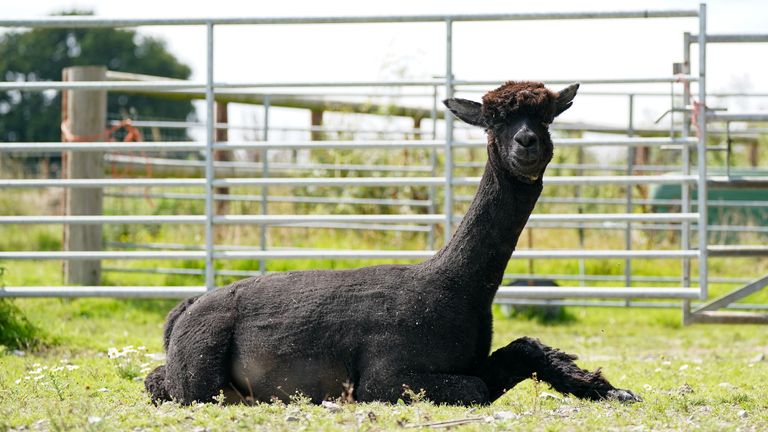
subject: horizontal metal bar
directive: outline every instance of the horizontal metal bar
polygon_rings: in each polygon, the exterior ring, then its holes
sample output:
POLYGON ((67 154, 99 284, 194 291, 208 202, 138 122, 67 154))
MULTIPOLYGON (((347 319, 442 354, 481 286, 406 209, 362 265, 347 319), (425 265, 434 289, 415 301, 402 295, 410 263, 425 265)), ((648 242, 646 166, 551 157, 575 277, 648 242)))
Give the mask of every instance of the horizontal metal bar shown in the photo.
MULTIPOLYGON (((338 222, 355 223, 396 223, 439 224, 444 222, 445 216, 440 214, 421 215, 319 215, 224 215, 215 217, 214 222, 218 224, 253 224, 266 225, 338 222)), ((114 216, 0 216, 0 224, 76 224, 88 225, 99 224, 201 224, 205 222, 205 216, 199 215, 168 216, 164 215, 114 216)), ((616 222, 621 221, 650 222, 692 222, 697 220, 697 213, 630 214, 619 213, 613 214, 535 214, 530 217, 529 221, 540 222, 569 221, 573 222, 588 221, 616 222)), ((458 216, 455 221, 461 221, 458 216)))
MULTIPOLYGON (((588 147, 619 146, 633 147, 640 146, 694 146, 697 142, 695 138, 647 138, 641 137, 637 138, 629 137, 619 137, 615 138, 601 138, 597 139, 583 138, 553 138, 553 144, 557 147, 588 147)), ((453 147, 487 147, 487 141, 483 139, 477 140, 458 140, 453 143, 453 147)), ((444 145, 442 140, 437 142, 444 145)))
MULTIPOLYGON (((557 280, 580 281, 622 281, 626 280, 626 275, 614 275, 574 274, 557 274, 539 273, 535 274, 525 273, 505 273, 503 277, 506 280, 557 280)), ((635 282, 680 284, 681 276, 653 276, 633 275, 631 279, 635 282)), ((743 284, 751 281, 751 279, 745 278, 737 278, 713 277, 708 280, 713 283, 732 284, 743 284)))
MULTIPOLYGON (((546 229, 588 229, 611 230, 626 230, 626 222, 612 222, 592 223, 578 222, 574 223, 568 222, 529 222, 526 226, 527 228, 546 229)), ((742 226, 708 225, 707 230, 713 232, 748 233, 768 233, 768 227, 758 226, 742 226)), ((633 228, 639 231, 661 231, 680 230, 679 226, 672 224, 662 224, 646 223, 633 228)), ((698 230, 698 225, 693 225, 689 227, 693 232, 698 230)))
MULTIPOLYGON (((627 168, 626 165, 609 165, 597 163, 549 163, 547 166, 550 171, 556 169, 569 170, 594 171, 617 171, 626 172, 627 168)), ((633 172, 679 172, 681 167, 677 165, 633 165, 633 172)), ((454 164, 454 168, 480 169, 485 167, 486 161, 477 161, 475 162, 459 162, 454 164)), ((621 203, 626 204, 625 200, 621 203)))
MULTIPOLYGON (((271 149, 275 150, 286 149, 338 149, 361 150, 374 148, 391 149, 416 148, 442 148, 445 144, 445 140, 370 140, 360 141, 342 140, 312 141, 300 140, 298 141, 265 141, 217 142, 213 148, 217 150, 226 150, 247 149, 256 150, 271 149)), ((201 142, 86 142, 68 143, 46 142, 22 142, 18 143, 0 143, 0 152, 25 152, 94 151, 193 151, 204 149, 205 144, 201 142)), ((595 146, 657 146, 696 145, 696 139, 644 138, 586 139, 564 139, 554 139, 554 145, 566 147, 595 146)), ((465 140, 453 142, 453 147, 485 147, 488 143, 484 140, 465 140)))
MULTIPOLYGON (((434 255, 434 251, 404 250, 381 250, 377 251, 367 250, 327 250, 305 249, 303 250, 233 251, 218 251, 214 256, 219 259, 425 259, 434 255)), ((512 259, 574 259, 578 258, 595 259, 641 258, 648 259, 695 258, 699 255, 698 250, 661 250, 657 251, 635 250, 518 250, 512 255, 512 259)))
POLYGON ((661 299, 668 298, 694 299, 699 297, 701 291, 697 288, 640 287, 524 287, 501 287, 496 295, 496 299, 513 298, 537 298, 541 299, 576 298, 657 298, 661 299))
POLYGON ((273 250, 261 251, 257 250, 245 251, 238 250, 224 251, 218 251, 213 255, 218 259, 246 259, 250 260, 271 259, 361 259, 369 260, 382 259, 425 259, 434 255, 434 251, 418 250, 332 250, 306 249, 304 250, 273 250))
MULTIPOLYGON (((564 197, 541 197, 538 201, 539 204, 545 203, 564 204, 582 205, 587 204, 614 205, 626 205, 625 199, 603 198, 592 198, 582 197, 578 198, 564 197)), ((719 199, 715 200, 711 199, 707 201, 707 207, 752 207, 759 208, 768 207, 768 196, 766 201, 726 200, 719 199)), ((633 200, 634 204, 669 206, 680 206, 683 202, 679 199, 642 199, 638 198, 633 200)), ((470 201, 474 198, 470 196, 457 196, 456 201, 470 201)), ((696 208, 698 204, 693 202, 690 207, 696 208)))
MULTIPOLYGON (((387 199, 332 197, 295 196, 269 196, 267 201, 272 202, 347 204, 376 205, 418 206, 430 206, 430 200, 387 199)), ((194 200, 205 200, 204 194, 182 193, 156 193, 134 192, 106 192, 104 196, 133 198, 144 199, 148 198, 194 200)), ((625 205, 625 199, 550 197, 542 197, 538 200, 538 204, 566 204, 581 205, 588 204, 611 205, 625 205)), ((768 207, 768 201, 722 200, 708 200, 708 207, 746 207, 763 208, 768 207)), ((216 194, 213 199, 224 201, 254 201, 259 202, 263 199, 261 195, 221 194, 216 194)), ((682 202, 678 199, 635 199, 634 204, 652 205, 679 206, 682 202)), ((455 201, 469 202, 474 198, 471 196, 455 196, 455 201)), ((692 202, 692 208, 696 208, 697 204, 692 202)))
POLYGON ((327 178, 273 178, 234 178, 213 180, 214 186, 218 187, 245 186, 355 186, 361 187, 382 186, 438 186, 443 185, 445 181, 443 177, 349 177, 327 178))
MULTIPOLYGON (((164 92, 173 92, 179 90, 202 90, 206 89, 206 83, 198 81, 176 80, 159 80, 155 81, 80 81, 76 82, 58 81, 22 81, 0 82, 0 91, 20 90, 18 91, 77 90, 133 91, 138 90, 164 92)), ((294 88, 315 87, 319 88, 338 87, 430 87, 444 84, 441 80, 399 80, 397 81, 357 81, 335 82, 294 82, 214 83, 213 88, 218 89, 278 88, 294 88)))
POLYGON ((708 186, 717 187, 724 187, 748 189, 763 189, 768 188, 768 176, 714 176, 708 178, 707 183, 708 186))
POLYGON ((0 260, 113 260, 111 259, 120 260, 124 259, 139 260, 161 260, 168 259, 170 260, 201 259, 205 258, 205 251, 173 251, 11 251, 0 251, 0 260))
MULTIPOLYGON (((237 251, 218 251, 213 255, 218 259, 425 259, 431 257, 435 252, 426 250, 336 250, 305 249, 299 250, 237 251)), ((41 251, 1 251, 0 260, 93 260, 126 259, 136 260, 147 259, 202 259, 206 254, 202 251, 41 251)), ((631 258, 658 259, 687 258, 696 258, 699 254, 697 250, 559 250, 519 250, 512 255, 512 259, 608 259, 631 258)))
MULTIPOLYGON (((694 184, 699 177, 691 175, 675 175, 635 176, 546 176, 542 179, 545 185, 585 185, 608 184, 618 185, 637 184, 676 184, 687 183, 694 184)), ((475 185, 479 183, 481 177, 457 177, 452 184, 456 185, 475 185)))
POLYGON ((654 138, 621 138, 607 139, 603 138, 599 139, 569 138, 553 139, 554 146, 563 147, 600 146, 627 146, 631 147, 644 146, 673 146, 677 145, 681 146, 685 145, 690 146, 694 146, 697 142, 695 138, 654 138))
POLYGON ((414 232, 429 232, 431 228, 421 225, 406 225, 375 223, 358 223, 342 222, 337 223, 329 222, 309 222, 305 223, 295 223, 277 224, 272 226, 284 228, 301 228, 324 229, 364 230, 367 231, 391 231, 414 232))
POLYGON ((0 19, 0 27, 61 28, 124 27, 147 26, 183 26, 212 24, 217 25, 282 25, 305 24, 336 24, 399 23, 412 22, 416 23, 452 21, 456 22, 489 21, 554 20, 672 18, 698 17, 698 10, 689 9, 685 10, 655 10, 580 12, 523 13, 507 14, 456 14, 422 15, 362 16, 327 17, 242 17, 220 18, 157 18, 143 19, 90 17, 86 16, 70 17, 54 17, 23 19, 0 19))
MULTIPOLYGON (((364 134, 368 133, 379 134, 424 134, 426 130, 417 128, 385 129, 386 130, 370 128, 365 129, 357 128, 332 127, 324 126, 292 127, 270 126, 268 130, 273 131, 319 132, 333 133, 340 132, 348 132, 364 134)), ((201 122, 179 121, 167 121, 159 120, 155 121, 139 120, 132 120, 131 124, 135 127, 140 128, 187 129, 194 128, 206 128, 205 123, 201 122)), ((242 124, 220 123, 215 123, 214 128, 222 130, 230 130, 262 131, 265 129, 260 125, 247 126, 242 124)), ((433 94, 412 94, 393 93, 382 97, 400 96, 426 97, 433 94)), ((343 95, 350 96, 370 97, 374 95, 359 93, 355 94, 351 93, 346 93, 343 95)), ((112 120, 109 125, 121 125, 120 121, 112 120)), ((328 96, 329 92, 322 92, 322 94, 311 94, 319 96, 328 96)), ((276 96, 273 92, 270 96, 276 96)), ((280 96, 287 96, 281 93, 280 96)))
MULTIPOLYGON (((698 81, 698 77, 690 75, 678 75, 674 76, 651 77, 635 78, 603 78, 591 79, 587 78, 581 79, 555 79, 543 80, 546 85, 563 85, 577 82, 584 85, 599 84, 624 84, 667 83, 690 82, 694 82, 698 81)), ((497 86, 502 84, 502 81, 490 80, 482 81, 456 80, 454 85, 461 86, 497 86)))
POLYGON ((768 256, 768 246, 764 245, 709 245, 707 248, 709 257, 764 257, 768 256))
MULTIPOLYGON (((393 148, 397 149, 410 148, 439 148, 445 145, 444 140, 370 140, 362 141, 340 140, 331 140, 315 141, 297 140, 295 141, 281 141, 277 142, 261 141, 239 142, 218 142, 213 146, 217 150, 224 150, 247 149, 255 150, 272 149, 346 149, 350 150, 379 148, 384 149, 393 148)), ((468 145, 478 145, 473 143, 468 145)))
MULTIPOLYGON (((442 186, 445 181, 443 177, 353 177, 327 178, 284 178, 231 178, 214 180, 213 184, 217 187, 242 186, 355 186, 361 187, 410 186, 442 186)), ((117 187, 187 186, 204 186, 205 178, 174 178, 170 179, 138 178, 129 179, 38 179, 12 180, 4 179, 0 180, 0 188, 29 188, 52 187, 81 188, 117 187)), ((655 176, 562 176, 544 177, 545 185, 586 185, 609 184, 617 185, 638 184, 668 184, 695 183, 698 177, 690 175, 659 175, 655 176)), ((456 186, 473 186, 479 184, 481 177, 455 177, 452 184, 456 186)))
POLYGON ((707 113, 707 121, 737 122, 768 122, 768 113, 707 113))
POLYGON ((315 222, 338 222, 361 223, 410 223, 435 224, 444 222, 445 216, 437 214, 429 214, 427 215, 234 215, 218 216, 214 218, 214 222, 218 224, 257 224, 264 225, 287 224, 315 222))
POLYGON ((0 188, 30 188, 51 187, 74 188, 129 187, 147 187, 170 186, 182 187, 187 186, 205 186, 205 179, 201 178, 132 178, 126 179, 106 178, 104 179, 28 179, 22 180, 10 179, 0 179, 0 188))
MULTIPOLYGON (((9 286, 0 289, 0 297, 105 297, 170 298, 184 298, 205 293, 207 289, 203 286, 37 286, 23 287, 9 286)), ((506 300, 523 299, 594 298, 695 298, 698 294, 698 289, 694 288, 681 289, 677 288, 602 288, 568 287, 533 289, 526 287, 517 287, 511 288, 501 287, 495 299, 499 302, 506 300)))
MULTIPOLYGON (((178 80, 158 80, 154 81, 80 81, 76 82, 54 81, 12 81, 0 82, 0 91, 19 91, 36 92, 54 90, 60 91, 67 90, 147 91, 162 92, 174 92, 180 90, 195 90, 200 91, 206 88, 206 83, 198 81, 178 80)), ((431 87, 438 86, 445 83, 438 80, 401 80, 395 81, 297 82, 270 82, 214 83, 213 88, 218 89, 288 88, 371 87, 431 87)), ((591 79, 577 79, 547 80, 547 84, 553 85, 579 82, 584 85, 593 84, 612 84, 673 83, 685 81, 693 82, 697 81, 697 77, 684 75, 677 76, 618 79, 605 78, 591 79)), ((499 80, 481 81, 472 81, 456 81, 457 86, 496 86, 504 82, 499 80)))
POLYGON ((205 88, 205 83, 199 82, 180 80, 160 80, 158 81, 85 81, 73 82, 51 81, 20 81, 0 82, 0 91, 9 91, 14 90, 32 92, 32 91, 65 90, 105 90, 109 91, 130 90, 140 90, 169 91, 185 89, 201 89, 205 88))
MULTIPOLYGON (((279 202, 321 204, 343 204, 376 205, 413 206, 423 207, 432 205, 430 200, 396 199, 360 198, 342 197, 291 196, 268 196, 268 202, 279 202)), ((105 196, 126 198, 125 197, 144 199, 151 198, 192 200, 205 200, 205 194, 181 193, 156 193, 134 192, 106 192, 105 196)), ((263 198, 259 195, 225 194, 215 194, 213 199, 221 201, 230 201, 261 202, 263 198)))
MULTIPOLYGON (((359 229, 372 229, 385 228, 377 224, 421 224, 436 225, 444 222, 444 215, 437 214, 425 215, 319 215, 224 215, 213 218, 215 224, 247 224, 293 226, 324 228, 353 228, 348 224, 359 224, 359 229)), ((174 216, 159 215, 117 216, 0 216, 0 225, 63 224, 93 225, 110 224, 201 224, 205 222, 205 217, 196 215, 174 216)), ((549 226, 536 226, 537 223, 567 222, 574 223, 599 221, 597 228, 604 227, 608 224, 619 222, 651 223, 656 222, 692 222, 697 220, 697 213, 626 214, 622 213, 605 213, 601 214, 535 214, 530 216, 531 228, 545 228, 549 226)), ((765 249, 756 250, 753 248, 722 252, 713 250, 712 256, 759 256, 768 255, 765 249)), ((456 216, 453 220, 458 223, 462 218, 456 216)), ((622 229, 625 225, 619 225, 612 228, 622 229)), ((583 228, 596 228, 589 224, 583 228)), ((398 227, 384 226, 390 230, 398 227)), ((564 228, 558 225, 551 228, 564 228)), ((405 230, 410 227, 400 226, 405 230)))
POLYGON ((205 216, 189 215, 172 216, 160 215, 122 216, 92 216, 72 215, 62 216, 0 216, 0 225, 5 224, 78 224, 83 225, 106 224, 163 224, 167 223, 180 224, 201 224, 205 222, 205 216))
MULTIPOLYGON (((433 167, 426 165, 348 164, 303 163, 291 163, 271 162, 267 165, 270 171, 300 171, 333 170, 391 172, 430 172, 433 167)), ((155 175, 162 176, 162 174, 171 170, 198 172, 202 171, 205 166, 205 161, 197 160, 162 158, 157 158, 141 156, 131 156, 119 154, 106 154, 104 158, 106 162, 122 165, 143 166, 150 165, 157 167, 155 175)), ((263 163, 259 162, 225 161, 215 161, 214 166, 217 176, 231 176, 248 173, 252 174, 256 173, 261 174, 263 169, 263 163)))
POLYGON ((5 152, 23 152, 27 153, 50 152, 72 151, 79 152, 84 151, 88 152, 99 151, 169 151, 197 151, 205 148, 205 143, 201 142, 178 142, 159 141, 155 142, 41 142, 24 142, 0 143, 0 153, 5 152))
MULTIPOLYGON (((624 300, 616 300, 612 301, 606 300, 572 300, 550 299, 530 299, 498 298, 494 301, 498 304, 517 306, 567 307, 600 307, 623 308, 673 309, 679 309, 683 306, 681 301, 671 301, 667 302, 655 301, 636 301, 628 302, 624 300)), ((731 309, 748 310, 768 310, 768 304, 744 304, 740 303, 727 306, 731 309)), ((697 303, 691 303, 693 307, 697 303)))
POLYGON ((206 293, 206 286, 75 286, 35 286, 25 287, 7 286, 0 289, 0 298, 7 297, 59 297, 64 298, 87 297, 141 298, 184 298, 206 293))
POLYGON ((595 221, 604 222, 695 222, 698 218, 698 213, 595 213, 593 214, 532 214, 528 221, 537 222, 552 222, 556 221, 571 222, 593 222, 595 221))
MULTIPOLYGON (((763 43, 768 42, 768 34, 706 34, 705 39, 707 43, 763 43)), ((688 39, 691 44, 695 44, 698 43, 698 35, 692 34, 688 39)))
MULTIPOLYGON (((580 281, 625 281, 625 275, 606 275, 552 274, 504 273, 504 280, 557 280, 580 281)), ((199 276, 204 275, 204 269, 176 268, 161 268, 157 267, 149 268, 103 267, 101 271, 124 273, 157 274, 173 274, 199 276)), ((681 276, 651 276, 633 275, 632 279, 636 282, 679 284, 681 276)), ((242 270, 218 269, 217 276, 245 277, 256 276, 263 274, 257 270, 252 271, 242 270)), ((709 279, 710 283, 733 284, 748 284, 753 279, 745 278, 714 277, 709 279)), ((194 248, 202 250, 202 246, 194 248)), ((764 306, 768 308, 768 304, 764 306)))

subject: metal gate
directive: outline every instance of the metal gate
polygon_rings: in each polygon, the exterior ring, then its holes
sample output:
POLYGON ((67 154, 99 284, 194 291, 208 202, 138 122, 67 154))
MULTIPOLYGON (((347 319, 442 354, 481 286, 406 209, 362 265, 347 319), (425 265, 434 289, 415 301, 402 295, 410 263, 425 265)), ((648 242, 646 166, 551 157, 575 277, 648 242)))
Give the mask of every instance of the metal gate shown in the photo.
MULTIPOLYGON (((29 20, 0 20, 1 27, 50 28, 165 26, 204 26, 207 33, 205 82, 164 81, 0 82, 0 91, 85 90, 167 92, 179 91, 204 92, 206 101, 205 142, 68 142, 64 143, 32 142, 0 143, 0 152, 168 151, 202 151, 205 155, 203 178, 7 179, 0 179, 0 190, 15 188, 102 188, 109 191, 127 187, 196 187, 202 192, 197 196, 205 200, 205 214, 195 215, 160 216, 0 216, 1 224, 196 224, 205 226, 205 240, 200 250, 168 251, 1 251, 0 261, 27 260, 146 260, 159 259, 204 260, 204 286, 7 286, 0 290, 0 296, 31 297, 53 296, 60 297, 98 296, 117 297, 184 297, 215 288, 216 260, 247 259, 263 262, 274 259, 423 259, 433 255, 433 250, 282 250, 269 248, 265 240, 254 250, 229 250, 215 245, 214 226, 229 224, 254 224, 262 226, 315 223, 338 224, 413 224, 427 227, 443 225, 447 240, 457 219, 455 187, 478 184, 479 177, 456 176, 453 154, 456 149, 486 146, 483 140, 455 140, 452 116, 444 116, 444 139, 439 139, 436 128, 430 140, 281 141, 269 139, 269 97, 265 97, 265 141, 239 142, 217 142, 215 138, 214 103, 217 92, 276 88, 333 88, 414 87, 447 97, 472 88, 495 86, 498 82, 460 80, 453 76, 453 23, 478 21, 557 20, 611 20, 633 18, 656 19, 688 17, 698 20, 698 75, 691 77, 686 69, 675 75, 648 78, 580 80, 586 90, 591 84, 611 85, 667 83, 690 101, 692 82, 698 97, 686 116, 706 106, 706 6, 702 4, 697 10, 516 14, 364 17, 192 19, 105 19, 94 17, 60 17, 29 20), (430 23, 445 24, 445 79, 418 81, 366 82, 231 83, 214 81, 214 29, 234 25, 382 23, 430 23), (261 177, 225 178, 215 176, 214 151, 241 149, 267 151, 291 149, 344 149, 432 149, 443 156, 442 177, 433 166, 429 176, 409 177, 271 177, 268 157, 263 160, 261 177), (260 189, 262 203, 269 201, 268 188, 278 186, 318 186, 426 186, 431 188, 429 215, 328 215, 266 214, 267 205, 259 215, 220 215, 215 213, 216 188, 246 186, 260 189), (443 213, 436 213, 437 191, 443 192, 443 213)), ((674 171, 659 175, 638 175, 628 160, 627 175, 587 176, 545 176, 545 187, 556 185, 680 185, 683 194, 681 211, 672 213, 636 213, 631 193, 627 194, 626 213, 582 213, 534 214, 530 220, 531 227, 553 225, 622 224, 628 235, 625 249, 517 250, 512 259, 574 259, 585 260, 626 259, 627 269, 622 286, 521 287, 499 289, 498 300, 588 298, 643 299, 707 299, 707 176, 706 157, 707 115, 697 115, 695 135, 687 123, 668 138, 643 138, 628 136, 610 139, 555 138, 555 147, 624 146, 630 149, 643 146, 681 151, 683 164, 674 171), (645 279, 632 276, 630 261, 642 259, 679 260, 683 272, 676 287, 644 285, 645 279), (679 231, 681 240, 679 249, 633 250, 630 236, 633 224, 663 224, 679 231), (691 261, 698 261, 698 285, 691 282, 691 261), (698 189, 696 212, 692 210, 690 189, 698 189), (698 225, 696 246, 692 241, 693 224, 698 225)), ((439 115, 434 105, 431 116, 436 126, 439 115)), ((576 80, 547 81, 548 85, 569 83, 576 80)), ((690 40, 686 39, 686 54, 690 56, 690 40)))

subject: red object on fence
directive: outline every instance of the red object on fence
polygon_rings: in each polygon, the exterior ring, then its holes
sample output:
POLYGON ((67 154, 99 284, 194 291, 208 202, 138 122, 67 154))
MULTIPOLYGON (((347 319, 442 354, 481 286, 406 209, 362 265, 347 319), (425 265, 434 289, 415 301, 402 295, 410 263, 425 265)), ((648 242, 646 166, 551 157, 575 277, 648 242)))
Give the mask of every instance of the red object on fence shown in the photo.
MULTIPOLYGON (((86 135, 76 135, 72 133, 68 123, 68 118, 61 123, 62 140, 65 142, 92 142, 96 141, 115 142, 114 136, 117 131, 123 129, 126 133, 121 142, 141 142, 143 139, 141 132, 133 125, 131 119, 125 119, 113 125, 100 134, 86 135)), ((121 176, 114 161, 112 164, 112 176, 116 178, 121 176)), ((145 166, 146 177, 152 178, 152 171, 151 164, 146 163, 145 166)), ((154 204, 148 194, 148 189, 145 189, 146 199, 153 208, 154 204)), ((145 151, 141 151, 141 156, 147 160, 145 151)))

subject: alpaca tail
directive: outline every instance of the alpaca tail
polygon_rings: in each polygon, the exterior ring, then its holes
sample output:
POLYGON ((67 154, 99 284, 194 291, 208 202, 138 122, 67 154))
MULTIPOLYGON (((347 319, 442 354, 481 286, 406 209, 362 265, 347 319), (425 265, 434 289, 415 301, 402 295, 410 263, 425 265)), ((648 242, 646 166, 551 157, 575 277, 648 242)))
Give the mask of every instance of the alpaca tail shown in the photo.
POLYGON ((186 311, 188 307, 194 303, 200 296, 200 295, 188 298, 182 301, 178 304, 168 313, 164 327, 164 348, 167 352, 174 325, 179 317, 186 311))
MULTIPOLYGON (((165 401, 170 401, 172 400, 165 386, 166 366, 162 365, 150 372, 145 379, 145 388, 150 395, 153 403, 158 405, 165 401)), ((174 326, 179 317, 186 311, 188 307, 194 303, 200 296, 196 296, 183 300, 178 304, 168 313, 164 327, 164 337, 163 342, 164 348, 167 352, 174 326)))
POLYGON ((166 374, 165 365, 162 365, 153 370, 145 379, 145 387, 151 397, 152 402, 156 405, 158 405, 166 401, 170 401, 172 400, 165 386, 165 376, 166 374))

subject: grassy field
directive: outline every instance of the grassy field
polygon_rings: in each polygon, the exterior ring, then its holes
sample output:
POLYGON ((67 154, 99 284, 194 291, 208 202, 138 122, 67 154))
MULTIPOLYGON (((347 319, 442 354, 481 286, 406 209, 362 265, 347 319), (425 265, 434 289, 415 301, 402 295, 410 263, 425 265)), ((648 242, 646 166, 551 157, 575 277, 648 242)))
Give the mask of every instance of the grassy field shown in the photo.
MULTIPOLYGON (((410 405, 340 403, 314 407, 299 395, 288 405, 226 406, 207 404, 184 407, 171 403, 153 407, 142 386, 147 370, 162 362, 161 337, 163 319, 174 301, 90 299, 20 299, 12 302, 0 301, 0 336, 37 328, 31 343, 18 349, 0 344, 0 430, 186 430, 344 430, 365 431, 452 427, 459 430, 768 430, 768 360, 768 334, 764 327, 708 325, 681 327, 681 310, 569 308, 566 317, 552 324, 521 318, 509 319, 496 310, 494 347, 524 335, 539 337, 543 342, 580 355, 579 365, 589 368, 601 367, 615 385, 638 392, 645 402, 625 406, 615 402, 585 402, 558 394, 544 384, 527 380, 490 406, 465 408, 433 405, 426 399, 410 405)), ((294 247, 383 249, 426 249, 425 233, 378 233, 369 231, 272 228, 268 235, 273 246, 294 247)), ((163 225, 107 226, 104 237, 109 249, 131 248, 125 243, 171 243, 194 245, 202 243, 203 232, 200 227, 163 225)), ((29 286, 63 285, 60 261, 10 261, 1 263, 0 285, 29 286)), ((61 250, 61 226, 25 226, 21 236, 18 226, 0 225, 0 251, 61 250)), ((50 191, 4 191, 0 196, 0 213, 6 215, 61 214, 61 198, 50 191)), ((106 214, 202 214, 201 202, 105 199, 106 214)), ((116 272, 104 272, 103 285, 201 285, 199 276, 116 272)), ((710 259, 710 276, 755 278, 768 273, 768 259, 710 259)), ((359 260, 273 260, 268 270, 355 267, 372 263, 359 260)), ((582 248, 575 230, 536 230, 535 248, 582 248)), ((674 260, 634 260, 631 273, 640 276, 680 276, 681 264, 674 260)), ((245 226, 217 230, 217 243, 237 246, 258 245, 258 228, 245 226)), ((152 261, 105 261, 104 266, 133 270, 176 267, 200 269, 202 262, 170 260, 152 261)), ((583 247, 597 249, 624 249, 623 230, 586 232, 583 247)), ((276 203, 269 213, 384 213, 381 208, 350 209, 343 206, 303 208, 276 203)), ((636 234, 635 248, 679 249, 679 238, 672 233, 636 234)), ((538 260, 534 266, 537 273, 578 274, 577 260, 538 260)), ((586 274, 622 276, 624 260, 587 260, 586 274)), ((378 196, 423 199, 424 190, 393 191, 381 190, 378 196)), ((230 214, 257 214, 261 211, 255 203, 236 203, 229 208, 230 214)), ((229 261, 216 264, 234 270, 254 270, 259 264, 252 261, 229 261)), ((584 196, 622 196, 620 187, 612 190, 583 188, 584 196)), ((543 213, 574 212, 574 208, 541 204, 536 210, 543 213)), ((370 192, 347 187, 344 192, 307 189, 306 194, 359 193, 367 197, 370 192)), ((528 272, 527 261, 512 260, 508 272, 528 272)), ((768 303, 768 291, 751 296, 748 301, 768 303)), ((711 293, 723 293, 734 286, 712 284, 711 293)), ((764 244, 764 236, 745 239, 747 244, 764 244)), ((546 193, 568 195, 574 191, 549 189, 546 193)), ((614 208, 584 208, 588 211, 618 211, 614 208)), ((221 277, 216 281, 222 285, 234 279, 221 277)), ((471 187, 456 194, 472 195, 471 187)), ((231 193, 255 193, 233 189, 231 193)), ((520 242, 527 247, 526 233, 520 242)), ((285 195, 291 191, 269 191, 285 195)), ((388 209, 395 213, 409 210, 388 209)))
POLYGON ((42 346, 24 351, 3 350, 0 361, 0 429, 11 430, 371 430, 439 427, 441 421, 457 421, 457 430, 768 430, 768 388, 764 385, 768 370, 768 335, 762 326, 679 326, 679 311, 666 311, 569 308, 570 319, 551 325, 523 319, 508 319, 496 314, 494 343, 496 347, 522 335, 533 335, 550 344, 580 355, 580 365, 590 368, 601 367, 615 385, 637 391, 646 400, 627 406, 614 402, 585 402, 558 394, 542 383, 524 382, 490 406, 466 408, 433 405, 427 401, 406 405, 340 403, 326 407, 313 406, 297 396, 291 404, 266 404, 254 406, 224 406, 206 404, 184 407, 169 402, 157 408, 151 404, 141 381, 148 368, 161 363, 161 326, 164 315, 174 302, 170 301, 86 299, 76 300, 16 300, 16 304, 33 325, 43 329, 42 346))

